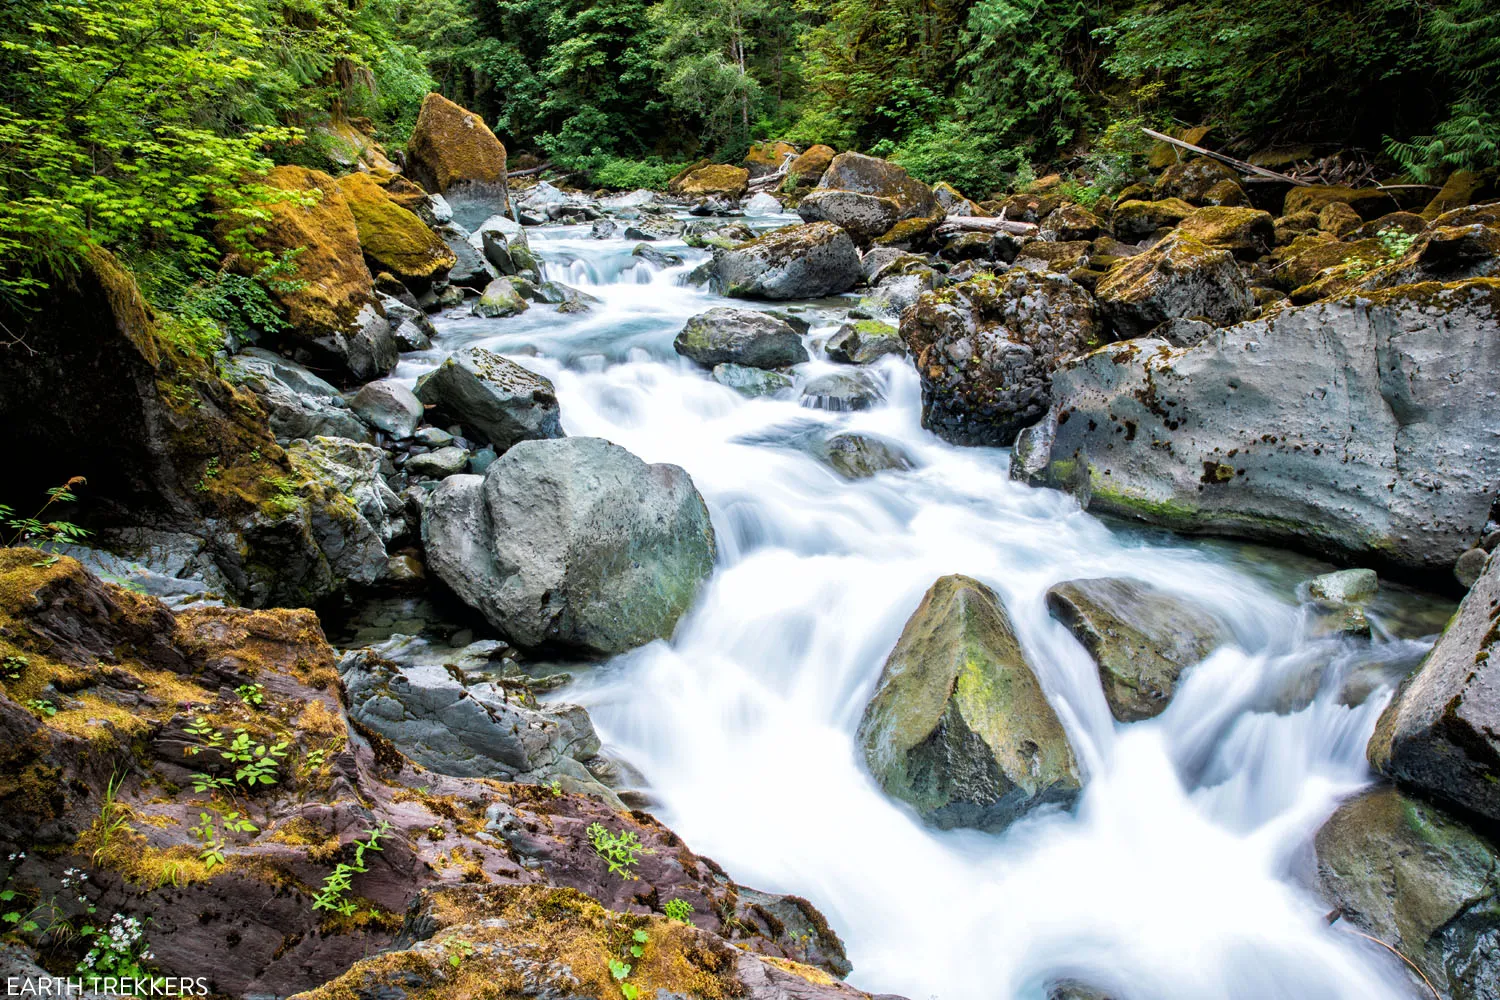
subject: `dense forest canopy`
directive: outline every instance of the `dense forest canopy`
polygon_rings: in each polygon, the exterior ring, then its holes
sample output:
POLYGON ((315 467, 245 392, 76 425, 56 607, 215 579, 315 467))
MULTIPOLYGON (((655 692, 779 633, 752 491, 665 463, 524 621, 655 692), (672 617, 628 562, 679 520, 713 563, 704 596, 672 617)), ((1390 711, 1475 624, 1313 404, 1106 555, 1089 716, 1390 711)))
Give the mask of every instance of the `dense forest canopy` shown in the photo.
POLYGON ((982 194, 1059 160, 1106 186, 1141 146, 1138 126, 1211 123, 1225 148, 1312 142, 1363 149, 1419 182, 1496 163, 1500 131, 1500 8, 1487 0, 628 0, 6 0, 0 21, 0 292, 16 298, 84 243, 105 244, 129 261, 152 260, 153 297, 169 302, 202 292, 202 275, 215 268, 211 226, 253 225, 257 174, 278 161, 327 166, 350 120, 399 150, 425 92, 433 88, 482 113, 515 154, 527 152, 596 185, 659 184, 683 162, 702 157, 736 161, 756 139, 820 142, 893 158, 927 181, 946 180, 982 194))

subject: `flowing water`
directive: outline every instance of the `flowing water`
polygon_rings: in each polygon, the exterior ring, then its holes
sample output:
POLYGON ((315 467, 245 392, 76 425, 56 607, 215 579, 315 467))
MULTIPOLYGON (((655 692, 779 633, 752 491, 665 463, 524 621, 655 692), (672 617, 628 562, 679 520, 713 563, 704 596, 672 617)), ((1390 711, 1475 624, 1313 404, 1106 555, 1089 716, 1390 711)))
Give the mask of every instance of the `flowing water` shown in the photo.
MULTIPOLYGON (((885 387, 885 403, 857 413, 809 409, 794 399, 744 399, 676 356, 670 343, 687 317, 725 301, 681 282, 703 253, 661 243, 688 263, 663 270, 630 256, 632 243, 590 240, 581 226, 530 230, 548 274, 602 299, 589 314, 560 315, 543 305, 508 320, 444 317, 434 351, 406 357, 399 375, 412 378, 461 345, 480 342, 550 377, 557 386, 566 433, 607 437, 647 460, 684 466, 707 501, 719 541, 718 569, 674 638, 619 656, 562 694, 588 706, 607 746, 645 773, 664 822, 747 884, 809 897, 847 943, 854 985, 870 991, 959 1000, 1045 997, 1048 981, 1070 976, 1130 998, 1388 998, 1410 996, 1408 981, 1387 953, 1323 919, 1328 907, 1307 884, 1311 836, 1340 800, 1370 781, 1363 750, 1390 688, 1351 708, 1339 692, 1355 673, 1388 680, 1413 663, 1428 642, 1379 634, 1375 642, 1309 638, 1291 590, 1304 573, 1248 549, 1108 526, 1059 493, 1010 483, 1005 450, 949 447, 919 428, 919 380, 908 362, 886 358, 875 370, 885 387), (931 829, 883 794, 863 768, 853 734, 888 653, 927 586, 949 573, 970 574, 997 590, 1087 772, 1086 791, 1073 811, 1034 814, 1000 835, 931 829), (1112 721, 1092 661, 1043 606, 1046 588, 1065 579, 1108 575, 1136 577, 1207 604, 1231 626, 1235 640, 1189 671, 1169 708, 1157 719, 1125 726, 1112 721), (905 448, 916 467, 846 482, 795 445, 811 430, 831 427, 874 433, 905 448)), ((851 299, 804 305, 814 342, 834 329, 851 299)), ((800 374, 836 370, 815 359, 800 374)))

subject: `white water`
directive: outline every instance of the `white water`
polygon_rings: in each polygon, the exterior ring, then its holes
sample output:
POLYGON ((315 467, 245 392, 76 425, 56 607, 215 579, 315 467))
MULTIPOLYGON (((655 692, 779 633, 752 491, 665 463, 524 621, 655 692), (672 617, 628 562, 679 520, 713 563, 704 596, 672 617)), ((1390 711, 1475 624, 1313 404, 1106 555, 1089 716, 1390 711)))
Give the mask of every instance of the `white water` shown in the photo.
MULTIPOLYGON (((1232 549, 1113 531, 1061 494, 1010 483, 1006 451, 948 447, 920 429, 918 379, 909 364, 889 359, 877 370, 887 384, 887 405, 859 413, 814 412, 788 400, 745 400, 673 354, 670 342, 687 317, 724 301, 676 282, 702 254, 667 245, 691 261, 666 273, 631 261, 628 242, 594 241, 575 228, 531 231, 550 273, 605 300, 589 314, 565 317, 542 305, 508 321, 442 320, 439 348, 402 366, 411 377, 463 343, 483 342, 554 380, 568 434, 605 436, 650 461, 683 465, 707 500, 719 540, 719 568, 675 637, 622 656, 564 694, 587 705, 607 745, 647 775, 664 821, 746 884, 810 897, 845 940, 859 988, 950 1000, 1044 997, 1048 980, 1071 975, 1127 998, 1340 998, 1374 1000, 1411 995, 1389 955, 1323 920, 1327 905, 1299 881, 1314 831, 1342 798, 1369 781, 1363 749, 1387 694, 1350 709, 1336 699, 1341 679, 1362 662, 1410 658, 1421 645, 1301 639, 1298 609, 1236 564, 1232 549), (997 589, 1089 775, 1075 810, 1032 816, 1000 835, 930 829, 882 794, 864 770, 852 736, 889 650, 927 586, 944 574, 968 573, 997 589), (1133 576, 1204 601, 1231 624, 1237 641, 1189 671, 1169 709, 1157 719, 1122 727, 1111 719, 1091 660, 1044 608, 1044 590, 1060 580, 1101 575, 1133 576), (875 433, 902 444, 918 468, 848 483, 800 451, 775 444, 778 433, 810 420, 875 433), (1316 698, 1302 710, 1275 715, 1276 693, 1315 670, 1324 671, 1316 698)), ((816 320, 814 341, 838 321, 827 303, 803 315, 816 320)))

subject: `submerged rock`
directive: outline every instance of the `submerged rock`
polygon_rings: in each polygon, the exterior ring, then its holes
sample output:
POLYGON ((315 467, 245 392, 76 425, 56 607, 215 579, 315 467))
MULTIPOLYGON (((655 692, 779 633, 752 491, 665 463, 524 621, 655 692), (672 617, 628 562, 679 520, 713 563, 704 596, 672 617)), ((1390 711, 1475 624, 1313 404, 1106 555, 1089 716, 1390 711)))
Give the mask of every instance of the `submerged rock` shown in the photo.
POLYGON ((1500 280, 1474 279, 1449 285, 1415 285, 1338 302, 1320 303, 1220 330, 1197 346, 1175 350, 1162 341, 1140 340, 1111 345, 1062 366, 1052 378, 1053 410, 1027 447, 1028 460, 1011 465, 1017 478, 1072 489, 1091 509, 1131 516, 1179 530, 1293 543, 1350 563, 1369 560, 1445 573, 1483 534, 1500 476, 1500 453, 1490 445, 1500 434, 1500 415, 1491 398, 1500 380, 1500 280))
POLYGON ((1466 596, 1418 671, 1408 679, 1382 715, 1367 749, 1370 762, 1377 770, 1402 785, 1492 821, 1500 821, 1500 660, 1495 647, 1500 638, 1500 567, 1492 558, 1486 571, 1466 596))
POLYGON ((434 492, 423 514, 423 534, 430 570, 520 647, 559 646, 590 654, 611 655, 669 635, 712 570, 716 545, 706 506, 686 473, 675 465, 648 465, 624 449, 598 438, 565 438, 553 441, 522 441, 490 465, 484 476, 451 476, 434 492))
POLYGON ((719 253, 711 265, 714 283, 722 294, 734 297, 781 299, 815 298, 847 291, 859 281, 861 274, 859 254, 848 233, 831 222, 819 222, 777 230, 719 253))
POLYGON ((1026 661, 1009 620, 994 591, 972 579, 956 575, 939 578, 912 615, 886 664, 859 726, 858 739, 868 768, 887 793, 913 807, 923 818, 942 828, 965 826, 997 831, 1039 805, 1072 803, 1081 787, 1078 765, 1061 724, 1026 661))
POLYGON ((715 381, 748 397, 753 398, 773 394, 792 387, 794 383, 792 377, 783 373, 754 368, 732 363, 721 363, 713 367, 712 376, 715 381))
POLYGON ((750 309, 719 307, 689 319, 673 342, 676 352, 706 367, 727 363, 765 369, 782 368, 808 361, 809 356, 800 336, 783 320, 764 312, 750 309))
POLYGON ((1319 831, 1315 839, 1319 882, 1326 898, 1356 927, 1386 943, 1415 964, 1444 996, 1453 1000, 1482 1000, 1500 995, 1500 851, 1495 844, 1461 821, 1390 787, 1372 789, 1343 804, 1319 831))
POLYGON ((815 456, 845 479, 854 480, 870 477, 883 470, 908 470, 916 466, 914 461, 898 444, 873 435, 847 431, 831 435, 818 442, 812 449, 815 456))
POLYGON ((801 388, 801 404, 812 408, 843 412, 868 409, 885 399, 884 386, 864 370, 831 372, 808 380, 801 388))
POLYGON ((500 452, 523 440, 560 437, 562 433, 556 394, 550 380, 483 348, 468 347, 454 353, 435 370, 420 378, 416 387, 416 398, 478 432, 500 452))
POLYGON ((831 360, 844 363, 864 365, 872 363, 885 355, 904 355, 907 347, 894 326, 875 320, 861 320, 844 324, 830 337, 825 346, 825 351, 831 360))
POLYGON ((471 308, 472 315, 487 318, 498 318, 511 316, 523 312, 528 308, 528 304, 513 281, 507 277, 501 277, 490 282, 471 308))
POLYGON ((1110 710, 1117 721, 1132 722, 1154 717, 1167 707, 1183 670, 1197 663, 1227 638, 1223 628, 1208 609, 1136 579, 1104 578, 1073 580, 1049 588, 1045 600, 1052 615, 1073 633, 1095 661, 1110 710))

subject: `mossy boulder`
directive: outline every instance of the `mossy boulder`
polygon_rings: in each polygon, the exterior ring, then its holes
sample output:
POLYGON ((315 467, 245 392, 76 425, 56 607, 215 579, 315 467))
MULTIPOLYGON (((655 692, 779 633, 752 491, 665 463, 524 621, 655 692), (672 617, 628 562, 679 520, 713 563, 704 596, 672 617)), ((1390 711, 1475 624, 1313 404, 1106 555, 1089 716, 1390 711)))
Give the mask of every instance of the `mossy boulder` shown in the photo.
POLYGON ((1205 607, 1135 579, 1106 578, 1073 580, 1051 587, 1046 594, 1047 609, 1077 638, 1097 664, 1106 699, 1115 720, 1132 722, 1154 717, 1167 707, 1183 671, 1201 660, 1227 637, 1223 627, 1205 607))
POLYGON ((890 200, 896 205, 899 219, 932 216, 938 207, 931 188, 912 177, 899 165, 879 158, 853 152, 844 152, 833 157, 817 186, 817 190, 843 190, 890 200))
POLYGON ((991 588, 966 576, 941 577, 927 592, 886 662, 874 694, 863 713, 857 736, 867 767, 887 793, 913 807, 923 818, 941 828, 964 827, 998 830, 1040 805, 1070 805, 1081 788, 1080 770, 1064 730, 1025 658, 1003 606, 991 588))
MULTIPOLYGON (((1180 230, 1150 249, 1117 265, 1097 283, 1096 293, 1106 317, 1121 337, 1139 337, 1159 324, 1171 319, 1201 317, 1217 325, 1228 325, 1245 318, 1254 304, 1247 281, 1229 251, 1214 248, 1180 230)), ((1217 212, 1241 210, 1211 209, 1217 212)))
POLYGON ((1447 177, 1442 187, 1423 209, 1420 216, 1430 222, 1447 212, 1464 207, 1480 199, 1483 194, 1494 187, 1494 177, 1488 177, 1465 170, 1456 170, 1447 177))
POLYGON ((813 298, 841 293, 853 287, 861 278, 860 257, 853 241, 846 231, 833 223, 824 221, 779 229, 717 254, 711 264, 711 279, 720 293, 734 297, 781 299, 813 298))
POLYGON ((1275 285, 1289 292, 1294 302, 1304 304, 1320 299, 1340 295, 1352 290, 1369 274, 1389 262, 1386 247, 1380 240, 1373 238, 1343 242, 1322 234, 1310 234, 1297 237, 1291 244, 1275 251, 1271 279, 1275 285))
POLYGON ((826 342, 825 351, 830 360, 850 364, 870 364, 887 355, 905 355, 906 346, 897 328, 878 320, 859 320, 843 324, 826 342))
POLYGON ((922 381, 922 425, 950 442, 971 445, 1008 446, 1023 427, 1041 418, 1050 404, 1052 371, 1063 361, 1099 346, 1103 334, 1093 297, 1073 282, 1059 276, 1036 274, 1017 268, 1000 275, 980 277, 924 294, 902 314, 900 329, 922 381))
POLYGON ((796 146, 783 140, 752 143, 742 164, 753 178, 775 173, 788 158, 795 160, 799 152, 796 146))
MULTIPOLYGON (((1161 141, 1156 141, 1151 146, 1147 159, 1147 165, 1153 170, 1162 170, 1181 162, 1187 157, 1192 156, 1191 152, 1179 146, 1161 141)), ((1197 126, 1174 130, 1170 133, 1172 137, 1194 145, 1201 145, 1212 130, 1212 126, 1197 126)))
MULTIPOLYGON (((270 290, 285 312, 289 329, 276 333, 276 338, 291 356, 339 382, 362 382, 384 376, 392 370, 399 356, 387 323, 377 306, 373 278, 365 263, 355 216, 340 185, 326 173, 297 166, 280 166, 268 172, 264 184, 285 193, 266 200, 262 207, 268 216, 249 239, 257 249, 275 256, 294 253, 296 283, 279 283, 270 290)), ((236 250, 226 222, 219 231, 231 251, 236 250)), ((238 257, 242 271, 250 269, 249 263, 238 257)))
POLYGON ((1181 199, 1171 198, 1158 201, 1127 200, 1116 203, 1111 218, 1111 223, 1115 236, 1125 241, 1134 241, 1153 234, 1159 229, 1174 227, 1195 210, 1193 205, 1181 199))
POLYGON ((472 315, 484 318, 501 318, 515 315, 526 310, 529 306, 514 281, 508 277, 500 277, 491 281, 471 307, 472 315))
POLYGON ((1237 182, 1240 175, 1232 168, 1214 159, 1199 155, 1185 161, 1173 164, 1164 169, 1153 187, 1153 194, 1156 200, 1178 198, 1196 204, 1204 203, 1208 193, 1215 185, 1225 181, 1237 182))
POLYGON ((809 356, 800 335, 782 319, 765 312, 750 309, 719 307, 690 318, 674 341, 675 352, 709 369, 725 363, 763 369, 785 368, 808 360, 809 356))
POLYGON ((1083 206, 1070 202, 1065 202, 1040 221, 1040 229, 1054 232, 1058 241, 1090 241, 1100 236, 1105 230, 1103 223, 1093 212, 1083 206))
POLYGON ((1224 179, 1214 184, 1206 190, 1201 200, 1204 205, 1209 206, 1250 207, 1250 200, 1240 183, 1234 180, 1224 179))
POLYGON ((1349 923, 1386 944, 1414 964, 1443 996, 1456 1000, 1479 1000, 1500 995, 1500 850, 1494 841, 1457 818, 1388 786, 1368 790, 1343 804, 1316 834, 1317 877, 1324 896, 1349 923))
POLYGON ((1291 215, 1305 211, 1319 212, 1327 205, 1334 202, 1341 202, 1350 206, 1364 219, 1371 219, 1396 210, 1401 207, 1390 193, 1373 188, 1359 189, 1333 185, 1294 186, 1286 194, 1283 206, 1283 215, 1291 215))
POLYGON ((1364 221, 1354 209, 1342 202, 1330 202, 1318 212, 1318 229, 1338 238, 1344 238, 1362 225, 1364 221))
POLYGON ((1176 227, 1177 231, 1188 235, 1211 247, 1226 249, 1243 259, 1252 259, 1268 252, 1274 240, 1274 221, 1269 213, 1249 208, 1216 206, 1199 208, 1182 219, 1176 227))
POLYGON ((939 209, 930 216, 909 218, 899 221, 886 232, 872 241, 874 246, 894 248, 910 251, 931 249, 934 245, 934 235, 937 228, 942 224, 947 216, 939 209))
POLYGON ((471 230, 493 214, 509 214, 507 151, 480 116, 436 93, 428 93, 424 99, 406 149, 409 173, 429 192, 443 194, 452 208, 454 221, 471 230))
POLYGON ((354 218, 362 251, 372 273, 387 272, 419 292, 443 277, 456 262, 456 257, 444 242, 414 213, 401 205, 389 195, 388 191, 367 174, 353 173, 337 181, 354 218))
POLYGON ((789 167, 788 176, 797 178, 798 187, 815 186, 835 156, 835 152, 832 147, 816 143, 793 160, 789 167))
POLYGON ((723 164, 710 164, 692 171, 676 183, 673 192, 688 197, 704 198, 716 196, 732 199, 743 197, 751 174, 746 168, 723 164))

